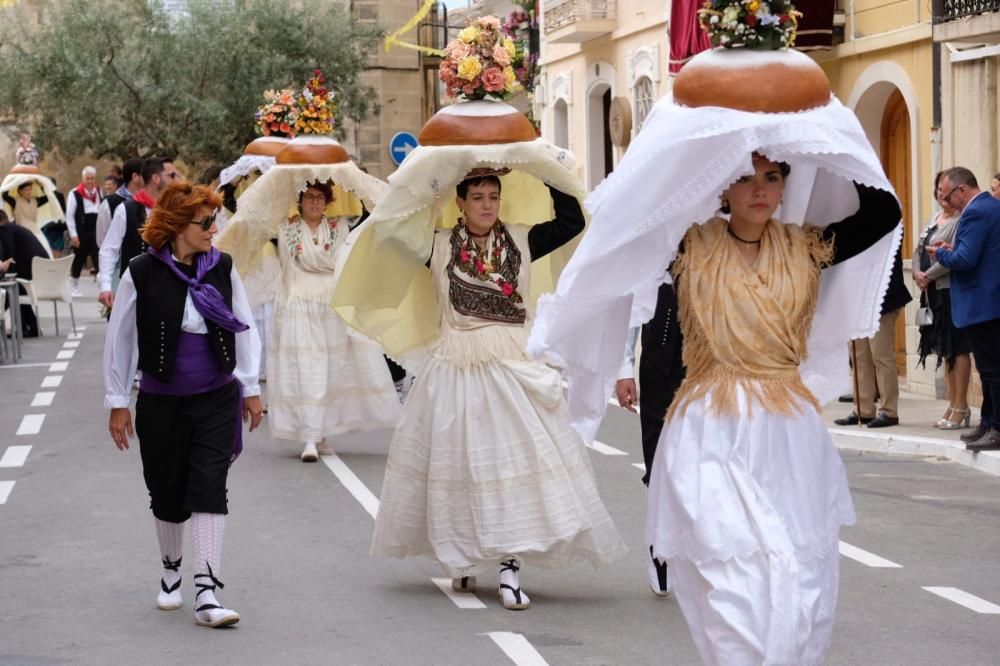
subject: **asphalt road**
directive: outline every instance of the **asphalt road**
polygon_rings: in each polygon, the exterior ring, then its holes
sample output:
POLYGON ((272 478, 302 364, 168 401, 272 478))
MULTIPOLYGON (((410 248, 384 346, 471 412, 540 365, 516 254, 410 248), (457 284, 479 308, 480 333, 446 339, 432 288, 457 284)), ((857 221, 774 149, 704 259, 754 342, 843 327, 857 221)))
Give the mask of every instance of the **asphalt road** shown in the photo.
MULTIPOLYGON (((160 560, 137 451, 118 452, 108 437, 99 367, 105 327, 94 307, 79 303, 77 320, 87 327, 76 336, 52 337, 51 318, 42 322, 50 336, 27 344, 22 365, 0 369, 0 664, 169 664, 199 662, 225 664, 698 664, 698 660, 676 601, 651 596, 645 578, 642 533, 645 493, 636 464, 642 464, 637 417, 610 407, 592 456, 602 496, 631 550, 625 559, 597 572, 585 565, 562 571, 522 570, 522 582, 532 598, 531 610, 507 612, 497 602, 494 576, 480 576, 480 591, 461 608, 432 581, 445 575, 429 560, 373 560, 368 551, 390 432, 384 431, 335 438, 336 455, 313 465, 298 461, 299 446, 270 440, 266 428, 245 438, 245 452, 230 473, 230 509, 221 577, 227 586, 220 597, 244 619, 232 630, 209 630, 193 624, 191 570, 184 568, 186 608, 168 613, 155 609, 160 560)), ((1000 664, 1000 479, 952 463, 844 451, 860 522, 843 532, 842 582, 838 618, 828 664, 1000 664)))

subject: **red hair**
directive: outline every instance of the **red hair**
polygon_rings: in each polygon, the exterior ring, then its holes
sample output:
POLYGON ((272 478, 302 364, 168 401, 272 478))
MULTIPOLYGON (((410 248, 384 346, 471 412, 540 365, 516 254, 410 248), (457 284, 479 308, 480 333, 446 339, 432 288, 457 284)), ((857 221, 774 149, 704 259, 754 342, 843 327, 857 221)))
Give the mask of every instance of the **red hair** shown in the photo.
POLYGON ((143 240, 156 249, 160 249, 185 230, 201 208, 218 209, 222 204, 222 196, 206 185, 195 185, 185 181, 170 184, 161 194, 155 207, 141 230, 143 240))

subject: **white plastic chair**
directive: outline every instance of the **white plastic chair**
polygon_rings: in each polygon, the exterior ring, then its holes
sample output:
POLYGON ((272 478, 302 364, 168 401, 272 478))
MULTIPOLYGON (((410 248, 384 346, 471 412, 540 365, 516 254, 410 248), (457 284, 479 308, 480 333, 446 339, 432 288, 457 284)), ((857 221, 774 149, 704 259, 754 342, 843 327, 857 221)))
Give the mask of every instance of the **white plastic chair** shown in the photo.
POLYGON ((57 259, 47 259, 35 256, 32 260, 32 280, 18 278, 18 282, 24 286, 39 322, 39 334, 41 334, 41 319, 39 309, 39 301, 52 301, 54 311, 56 336, 59 336, 58 302, 65 302, 69 308, 73 333, 76 334, 75 317, 72 302, 72 297, 68 281, 71 265, 74 257, 70 255, 57 259))

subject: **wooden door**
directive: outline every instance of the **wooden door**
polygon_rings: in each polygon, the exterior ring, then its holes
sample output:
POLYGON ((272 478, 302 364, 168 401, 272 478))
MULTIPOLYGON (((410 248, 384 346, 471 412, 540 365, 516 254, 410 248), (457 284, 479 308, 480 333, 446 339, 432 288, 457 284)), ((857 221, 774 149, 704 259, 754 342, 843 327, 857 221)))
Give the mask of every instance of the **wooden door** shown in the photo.
MULTIPOLYGON (((899 90, 895 89, 889 97, 883 115, 881 127, 881 156, 883 167, 899 198, 901 206, 904 231, 902 249, 903 259, 911 258, 914 246, 911 239, 912 215, 910 208, 912 187, 911 178, 911 131, 907 106, 899 90)), ((906 318, 902 315, 896 322, 895 345, 895 357, 900 376, 905 377, 907 373, 906 360, 906 318)))

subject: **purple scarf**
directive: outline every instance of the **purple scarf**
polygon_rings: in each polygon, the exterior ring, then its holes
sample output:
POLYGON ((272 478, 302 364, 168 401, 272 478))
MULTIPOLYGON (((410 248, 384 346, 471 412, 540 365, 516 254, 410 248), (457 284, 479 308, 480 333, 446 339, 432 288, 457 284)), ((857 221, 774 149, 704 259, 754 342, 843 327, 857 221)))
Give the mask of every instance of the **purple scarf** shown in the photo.
POLYGON ((213 247, 209 252, 197 254, 195 261, 195 278, 190 278, 175 265, 169 247, 165 245, 158 250, 150 246, 148 252, 169 267, 178 278, 187 283, 192 302, 196 310, 207 320, 230 332, 236 333, 248 330, 249 326, 238 320, 232 311, 226 304, 220 292, 213 286, 202 282, 207 273, 217 266, 221 258, 221 252, 213 247))

